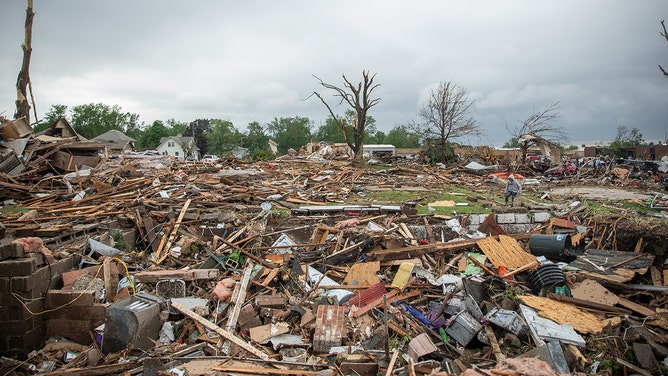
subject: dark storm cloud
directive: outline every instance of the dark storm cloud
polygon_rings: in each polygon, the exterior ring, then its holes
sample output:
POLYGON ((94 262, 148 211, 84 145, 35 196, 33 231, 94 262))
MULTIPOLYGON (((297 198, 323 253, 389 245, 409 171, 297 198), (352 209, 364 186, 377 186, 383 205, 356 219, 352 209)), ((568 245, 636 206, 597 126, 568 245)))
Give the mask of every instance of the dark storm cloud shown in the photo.
MULTIPOLYGON (((666 138, 668 82, 658 71, 657 64, 668 66, 668 44, 659 35, 661 19, 668 18, 668 3, 663 0, 644 1, 641 6, 629 1, 484 1, 472 2, 450 1, 349 1, 327 2, 297 1, 208 1, 190 2, 166 0, 95 2, 81 0, 35 1, 31 76, 40 117, 54 104, 76 105, 95 102, 121 106, 123 110, 139 114, 141 121, 168 120, 191 121, 198 118, 220 118, 230 120, 241 129, 250 121, 269 122, 275 117, 308 116, 319 126, 328 114, 317 99, 303 100, 320 87, 313 74, 330 83, 340 84, 343 73, 352 81, 360 81, 362 68, 377 74, 381 103, 370 111, 382 131, 414 120, 428 92, 441 81, 450 80, 467 90, 476 103, 474 115, 487 134, 467 142, 499 145, 511 138, 505 127, 514 125, 553 102, 560 101, 560 124, 566 128, 573 143, 590 143, 612 139, 618 126, 638 127, 648 141, 666 138)), ((21 63, 25 1, 4 1, 0 17, 0 111, 12 116, 15 97, 14 85, 21 63)))

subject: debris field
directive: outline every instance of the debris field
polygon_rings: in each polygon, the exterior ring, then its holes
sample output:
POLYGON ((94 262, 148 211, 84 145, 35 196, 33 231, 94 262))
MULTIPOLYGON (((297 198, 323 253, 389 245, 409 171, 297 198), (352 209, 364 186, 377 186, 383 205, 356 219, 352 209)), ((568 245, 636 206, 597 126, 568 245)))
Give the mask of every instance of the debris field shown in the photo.
MULTIPOLYGON (((664 268, 668 236, 665 211, 653 216, 612 207, 610 215, 590 215, 587 202, 566 195, 550 201, 532 200, 552 188, 575 184, 653 192, 653 204, 662 205, 661 176, 649 171, 584 172, 559 179, 545 178, 531 170, 516 171, 525 187, 512 208, 503 205, 503 182, 508 172, 483 171, 457 166, 441 168, 396 161, 382 169, 348 167, 345 161, 288 155, 270 162, 250 163, 228 158, 215 164, 148 156, 100 157, 95 146, 60 136, 23 139, 19 172, 3 170, 0 181, 3 210, 0 219, 0 345, 2 374, 85 375, 213 375, 236 374, 305 375, 492 375, 625 374, 658 375, 668 370, 668 269, 664 268), (417 214, 421 202, 376 203, 366 199, 371 192, 401 190, 419 192, 439 191, 462 186, 478 195, 462 196, 462 201, 483 200, 486 213, 417 214), (53 161, 65 167, 56 172, 53 161)), ((430 207, 455 206, 459 203, 430 202, 430 207)))

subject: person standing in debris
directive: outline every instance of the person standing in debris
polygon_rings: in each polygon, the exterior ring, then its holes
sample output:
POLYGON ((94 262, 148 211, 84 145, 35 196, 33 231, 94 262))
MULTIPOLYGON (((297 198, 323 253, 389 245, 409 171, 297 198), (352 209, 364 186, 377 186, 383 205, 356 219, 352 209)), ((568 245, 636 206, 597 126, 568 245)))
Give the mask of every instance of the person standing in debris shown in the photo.
POLYGON ((511 206, 513 206, 515 197, 522 191, 521 186, 518 181, 514 179, 514 174, 509 174, 505 189, 505 203, 507 207, 509 198, 510 198, 511 202, 511 206))

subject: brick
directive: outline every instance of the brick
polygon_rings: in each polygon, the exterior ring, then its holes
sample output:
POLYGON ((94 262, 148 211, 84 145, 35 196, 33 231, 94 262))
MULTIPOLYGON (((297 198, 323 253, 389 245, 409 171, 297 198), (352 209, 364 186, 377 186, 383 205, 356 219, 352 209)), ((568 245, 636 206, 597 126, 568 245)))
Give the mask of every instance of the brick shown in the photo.
MULTIPOLYGON (((251 304, 246 304, 240 310, 237 322, 239 326, 243 326, 254 318, 257 317, 258 313, 257 312, 251 304)), ((255 326, 260 326, 258 325, 252 325, 255 326)))
POLYGON ((27 276, 32 274, 37 270, 36 259, 25 257, 27 258, 15 259, 11 259, 5 260, 0 262, 0 277, 27 276))
POLYGON ((11 286, 10 282, 12 280, 8 277, 0 277, 0 292, 7 291, 11 291, 11 286))
POLYGON ((514 223, 515 219, 515 215, 512 213, 504 213, 500 214, 496 214, 496 222, 499 224, 510 224, 514 223))
POLYGON ((316 327, 313 339, 313 347, 315 352, 322 353, 328 353, 332 347, 341 345, 342 339, 345 316, 345 307, 339 306, 331 306, 319 305, 316 315, 316 327))
POLYGON ((544 223, 549 221, 551 217, 550 213, 546 212, 538 212, 533 215, 533 221, 536 223, 544 223))
POLYGON ((282 295, 258 295, 255 299, 255 306, 258 308, 285 308, 288 302, 286 297, 282 295))
POLYGON ((513 223, 520 224, 526 224, 531 223, 531 221, 527 213, 515 213, 515 222, 513 223))
POLYGON ((94 290, 78 291, 69 289, 65 290, 56 290, 52 289, 46 294, 45 305, 46 309, 50 309, 68 304, 71 306, 92 306, 94 303, 94 290))
MULTIPOLYGON (((91 276, 103 279, 103 274, 102 265, 95 265, 97 266, 92 266, 82 269, 78 269, 66 271, 62 273, 62 281, 64 286, 72 285, 82 274, 86 273, 91 276)), ((112 276, 120 274, 125 272, 120 269, 115 262, 110 262, 110 269, 112 276)))
POLYGON ((12 243, 3 244, 0 248, 0 260, 3 260, 13 258, 23 258, 25 254, 24 249, 22 244, 18 243, 10 242, 12 243))

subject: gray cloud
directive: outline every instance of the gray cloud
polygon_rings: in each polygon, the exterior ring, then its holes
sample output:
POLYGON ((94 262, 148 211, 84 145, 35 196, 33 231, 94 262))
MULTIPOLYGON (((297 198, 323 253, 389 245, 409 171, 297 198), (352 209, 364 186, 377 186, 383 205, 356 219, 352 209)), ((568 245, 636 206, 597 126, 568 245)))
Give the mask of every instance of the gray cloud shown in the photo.
MULTIPOLYGON (((251 121, 266 123, 279 116, 308 116, 319 126, 329 114, 317 99, 306 99, 314 90, 322 91, 313 75, 338 85, 344 73, 351 81, 360 81, 362 68, 377 74, 379 104, 370 111, 381 131, 414 120, 428 89, 447 79, 466 89, 476 102, 474 116, 487 133, 483 137, 462 141, 499 145, 510 138, 505 125, 512 126, 555 101, 561 102, 559 121, 569 133, 572 143, 590 143, 612 139, 618 126, 638 127, 649 142, 666 138, 668 82, 659 72, 657 64, 668 66, 668 44, 659 35, 661 19, 668 18, 668 4, 663 0, 647 0, 640 6, 632 2, 617 0, 538 2, 525 0, 464 2, 460 1, 354 1, 320 2, 298 1, 198 1, 157 0, 100 2, 80 0, 35 0, 31 75, 40 117, 54 104, 76 105, 100 101, 140 115, 141 122, 174 119, 188 122, 198 118, 223 118, 243 129, 251 121)), ((25 1, 4 1, 0 21, 0 111, 11 116, 14 110, 15 80, 21 65, 25 1)))

